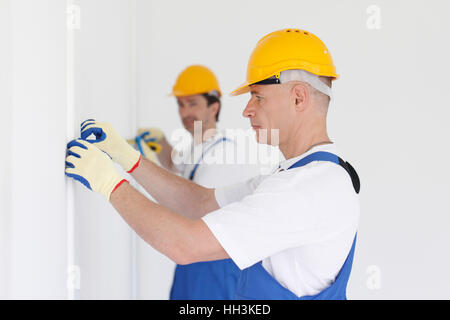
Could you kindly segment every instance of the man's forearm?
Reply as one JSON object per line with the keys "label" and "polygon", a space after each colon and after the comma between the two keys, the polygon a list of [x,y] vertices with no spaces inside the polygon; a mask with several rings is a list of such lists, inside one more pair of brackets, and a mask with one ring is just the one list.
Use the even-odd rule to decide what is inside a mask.
{"label": "man's forearm", "polygon": [[122,183],[111,195],[110,202],[123,218],[137,233],[140,237],[154,248],[167,256],[178,264],[185,264],[203,261],[215,260],[228,258],[228,256],[206,225],[201,219],[192,220],[177,214],[155,203],[147,198],[127,183]]}
{"label": "man's forearm", "polygon": [[174,170],[174,165],[172,159],[172,152],[173,148],[172,147],[168,142],[166,138],[164,137],[160,142],[162,148],[161,152],[157,155],[159,161],[164,168],[173,172]]}
{"label": "man's forearm", "polygon": [[194,219],[200,218],[206,214],[219,208],[214,196],[214,189],[205,188],[186,179],[178,176],[158,166],[147,159],[141,158],[139,166],[133,171],[132,175],[141,186],[161,205],[177,213],[189,218]]}

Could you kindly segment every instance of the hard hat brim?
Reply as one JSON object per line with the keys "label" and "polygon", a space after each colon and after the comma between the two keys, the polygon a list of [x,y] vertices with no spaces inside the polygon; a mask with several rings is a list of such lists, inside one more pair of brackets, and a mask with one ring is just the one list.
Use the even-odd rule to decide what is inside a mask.
{"label": "hard hat brim", "polygon": [[251,83],[245,82],[247,83],[242,84],[236,89],[229,94],[231,96],[236,96],[241,95],[250,91],[250,87]]}
{"label": "hard hat brim", "polygon": [[240,95],[246,93],[250,91],[250,86],[273,76],[279,77],[281,72],[288,70],[296,70],[294,69],[304,70],[310,72],[319,76],[323,76],[332,78],[332,80],[338,79],[339,77],[334,68],[334,66],[329,67],[327,66],[324,67],[320,66],[315,68],[308,63],[301,63],[292,63],[286,67],[275,67],[267,73],[246,81],[246,82],[242,84],[236,89],[230,93],[230,96],[235,96]]}
{"label": "hard hat brim", "polygon": [[217,91],[219,95],[219,99],[222,95],[222,93],[221,91],[216,89],[213,89],[206,92],[198,92],[188,93],[188,94],[184,92],[178,91],[174,91],[168,94],[169,97],[180,97],[198,95],[208,94],[212,91]]}

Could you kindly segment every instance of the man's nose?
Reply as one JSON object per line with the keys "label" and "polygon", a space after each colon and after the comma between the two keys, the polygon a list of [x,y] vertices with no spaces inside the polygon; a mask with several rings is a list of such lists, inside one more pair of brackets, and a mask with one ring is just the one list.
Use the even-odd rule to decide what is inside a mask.
{"label": "man's nose", "polygon": [[190,115],[190,108],[188,108],[184,106],[180,106],[179,108],[179,112],[181,116],[182,117],[184,118],[185,117],[189,115]]}
{"label": "man's nose", "polygon": [[251,118],[255,116],[255,110],[251,103],[249,102],[243,112],[243,117]]}

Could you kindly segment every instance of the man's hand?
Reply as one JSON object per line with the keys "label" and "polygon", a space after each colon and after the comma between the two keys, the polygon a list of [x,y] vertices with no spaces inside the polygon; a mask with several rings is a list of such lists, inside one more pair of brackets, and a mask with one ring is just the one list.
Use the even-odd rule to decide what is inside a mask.
{"label": "man's hand", "polygon": [[[107,153],[112,159],[114,161],[120,164],[124,170],[130,173],[137,167],[140,159],[140,153],[128,144],[126,140],[122,138],[112,126],[108,123],[97,122],[97,121],[91,119],[84,121],[81,125],[81,139],[85,140],[92,143],[101,150]],[[89,139],[92,134],[95,139]]]}
{"label": "man's hand", "polygon": [[108,155],[90,143],[80,139],[77,139],[70,142],[67,146],[67,150],[65,174],[70,177],[80,182],[89,189],[101,193],[109,202],[111,194],[122,182],[126,181],[117,171]]}
{"label": "man's hand", "polygon": [[157,164],[158,164],[157,156],[156,154],[157,152],[149,147],[148,143],[150,143],[159,146],[156,142],[148,142],[147,144],[142,136],[139,136],[134,140],[140,153],[147,159]]}
{"label": "man's hand", "polygon": [[146,143],[151,142],[155,142],[159,144],[163,139],[164,138],[164,134],[160,129],[156,128],[142,128],[138,129],[138,136],[140,136],[144,138]]}

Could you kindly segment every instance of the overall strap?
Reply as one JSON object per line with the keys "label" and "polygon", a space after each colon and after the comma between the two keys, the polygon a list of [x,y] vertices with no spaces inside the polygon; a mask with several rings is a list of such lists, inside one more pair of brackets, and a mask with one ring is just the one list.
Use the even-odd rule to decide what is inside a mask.
{"label": "overall strap", "polygon": [[305,165],[313,161],[327,161],[332,162],[344,168],[351,177],[352,183],[356,193],[359,193],[360,189],[360,182],[359,177],[355,169],[351,165],[351,164],[345,161],[336,155],[332,153],[321,151],[311,154],[301,159],[288,168],[288,170],[294,168],[300,167]]}
{"label": "overall strap", "polygon": [[[300,299],[305,300],[320,299],[318,300],[330,299],[335,300],[346,299],[346,289],[352,266],[356,240],[356,235],[355,235],[352,246],[344,263],[334,281],[330,286],[319,293],[315,295],[298,297],[292,292],[283,286],[268,272],[264,268],[261,261],[243,270],[240,277],[236,293],[236,299],[250,299],[265,300],[269,299],[296,300]],[[344,168],[351,177],[354,189],[358,193],[360,189],[360,182],[357,174],[351,165],[340,158],[336,155],[328,152],[315,152],[301,159],[288,168],[287,170],[303,166],[313,161],[327,161],[332,162]]]}
{"label": "overall strap", "polygon": [[191,171],[189,176],[189,180],[193,180],[196,172],[201,161],[206,154],[215,146],[219,143],[222,142],[228,141],[232,142],[232,140],[225,138],[227,137],[222,137],[222,138],[217,140],[204,151],[201,156],[196,163]]}

